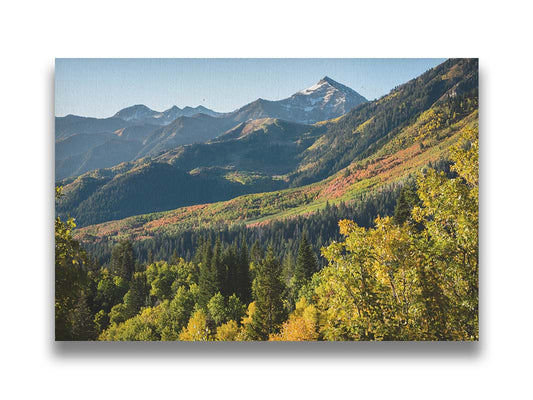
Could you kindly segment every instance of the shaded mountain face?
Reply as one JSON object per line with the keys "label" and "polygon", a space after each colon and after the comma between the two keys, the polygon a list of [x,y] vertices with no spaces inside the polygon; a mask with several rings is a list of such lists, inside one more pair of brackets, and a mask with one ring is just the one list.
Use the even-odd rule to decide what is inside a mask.
{"label": "shaded mountain face", "polygon": [[109,133],[130,125],[127,121],[114,117],[101,119],[97,118],[84,117],[72,115],[68,115],[64,117],[55,117],[55,139],[58,140],[76,134],[108,133]]}
{"label": "shaded mountain face", "polygon": [[228,118],[213,117],[203,114],[198,114],[190,117],[184,116],[176,119],[169,125],[158,128],[150,133],[143,142],[142,150],[139,152],[138,157],[149,156],[153,156],[181,145],[205,142],[214,138],[237,124]]}
{"label": "shaded mountain face", "polygon": [[[135,105],[119,111],[113,117],[98,119],[71,115],[55,118],[56,148],[56,180],[79,175],[93,169],[110,167],[126,161],[134,160],[148,153],[153,149],[157,152],[176,145],[199,142],[210,139],[226,129],[230,125],[222,123],[221,128],[212,133],[214,126],[207,121],[220,114],[201,106],[180,108],[175,106],[163,112],[154,111],[143,105]],[[180,129],[174,129],[173,133],[178,136],[173,140],[169,140],[168,136],[155,134],[148,139],[152,133],[162,127],[169,126],[177,119],[195,117],[202,121],[205,116],[205,127],[200,127],[197,135],[191,132],[191,125],[199,125],[186,122],[176,124],[186,131],[180,134]],[[154,143],[154,139],[161,138],[161,143]]]}
{"label": "shaded mountain face", "polygon": [[271,101],[259,99],[229,114],[228,117],[240,122],[251,119],[266,118],[277,118],[289,121],[304,123],[314,123],[338,117],[344,114],[355,107],[367,101],[364,97],[352,89],[337,82],[326,76],[317,83],[309,88],[303,90],[296,93],[289,98],[277,101]]}
{"label": "shaded mountain face", "polygon": [[[182,146],[167,152],[153,159],[155,161],[168,163],[187,171],[196,171],[217,168],[223,169],[229,173],[232,171],[251,172],[255,177],[264,176],[272,177],[289,173],[297,167],[300,153],[325,129],[318,130],[311,125],[299,124],[271,118],[250,121],[242,123],[216,138],[208,142]],[[288,182],[280,182],[284,187]]]}
{"label": "shaded mountain face", "polygon": [[112,132],[74,134],[65,138],[57,139],[55,145],[55,176],[57,181],[72,176],[77,176],[94,169],[111,167],[126,161],[137,159],[137,155],[143,148],[143,142],[151,132],[159,127],[154,125],[144,124],[123,127]]}

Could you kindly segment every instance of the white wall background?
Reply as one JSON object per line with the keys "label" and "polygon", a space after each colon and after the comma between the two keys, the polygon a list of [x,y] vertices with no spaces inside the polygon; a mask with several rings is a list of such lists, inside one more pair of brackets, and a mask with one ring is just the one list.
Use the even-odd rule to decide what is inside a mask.
{"label": "white wall background", "polygon": [[[174,1],[92,1],[81,2],[65,1],[23,1],[3,3],[0,15],[1,60],[0,85],[1,256],[1,390],[5,399],[52,396],[57,399],[144,398],[300,398],[388,398],[400,399],[525,398],[529,392],[531,347],[532,217],[531,184],[532,134],[531,122],[532,66],[530,15],[525,1],[487,2],[367,1],[362,4],[351,1],[207,1],[184,4]],[[474,344],[432,343],[210,344],[159,343],[58,345],[53,343],[53,103],[54,57],[239,57],[479,57],[481,106],[481,342]]]}

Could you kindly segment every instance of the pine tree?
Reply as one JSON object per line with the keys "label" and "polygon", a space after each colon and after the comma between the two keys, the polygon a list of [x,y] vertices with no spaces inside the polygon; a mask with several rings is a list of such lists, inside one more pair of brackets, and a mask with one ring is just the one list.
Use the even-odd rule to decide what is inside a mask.
{"label": "pine tree", "polygon": [[176,249],[174,249],[170,262],[171,265],[178,265],[180,259],[178,253]]}
{"label": "pine tree", "polygon": [[260,244],[258,240],[256,240],[253,245],[251,251],[251,260],[255,263],[259,263],[264,257],[264,251]]}
{"label": "pine tree", "polygon": [[238,249],[235,243],[227,248],[224,252],[222,259],[223,270],[224,272],[223,280],[221,283],[221,292],[224,296],[228,296],[234,293],[237,293],[239,285],[239,260]]}
{"label": "pine tree", "polygon": [[274,256],[272,247],[269,247],[266,258],[259,263],[256,267],[256,276],[253,283],[253,293],[256,307],[256,311],[253,315],[252,320],[252,326],[253,338],[256,340],[268,340],[270,334],[275,333],[279,328],[285,317],[285,312],[282,298],[284,287],[282,280],[282,270],[280,262]]}
{"label": "pine tree", "polygon": [[291,280],[291,296],[294,303],[298,300],[301,288],[310,280],[314,273],[318,271],[317,261],[312,249],[307,239],[307,234],[304,233],[300,242],[293,276]]}
{"label": "pine tree", "polygon": [[393,220],[396,225],[401,225],[407,221],[411,218],[411,211],[414,206],[419,205],[420,200],[417,194],[416,182],[407,182],[402,188],[395,207]]}
{"label": "pine tree", "polygon": [[147,299],[149,295],[149,287],[147,281],[146,275],[143,273],[135,273],[132,278],[130,284],[130,288],[128,292],[124,297],[124,303],[126,307],[127,318],[130,318],[136,315],[141,309],[143,307],[147,305]]}
{"label": "pine tree", "polygon": [[129,240],[120,241],[113,249],[111,256],[111,269],[114,274],[121,277],[127,281],[130,281],[135,269],[135,261],[132,244]]}
{"label": "pine tree", "polygon": [[94,322],[94,318],[88,306],[85,292],[82,292],[76,304],[76,306],[72,312],[72,339],[78,341],[86,341],[95,339],[96,329]]}
{"label": "pine tree", "polygon": [[209,301],[217,291],[217,282],[218,278],[216,272],[213,268],[213,253],[210,240],[203,243],[202,261],[200,265],[199,276],[199,306],[205,309]]}
{"label": "pine tree", "polygon": [[243,234],[242,241],[239,256],[238,264],[237,279],[236,291],[235,292],[238,296],[243,302],[248,303],[251,297],[251,287],[249,265],[250,261],[246,239]]}
{"label": "pine tree", "polygon": [[216,286],[215,293],[224,290],[222,290],[225,284],[226,278],[226,271],[222,261],[222,245],[219,236],[216,240],[215,245],[211,268],[216,277],[216,281],[215,282]]}

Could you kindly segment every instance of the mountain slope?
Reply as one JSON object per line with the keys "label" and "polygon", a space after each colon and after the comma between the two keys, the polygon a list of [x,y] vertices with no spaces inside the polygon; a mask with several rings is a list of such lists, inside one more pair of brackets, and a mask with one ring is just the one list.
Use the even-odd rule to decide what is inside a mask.
{"label": "mountain slope", "polygon": [[[365,103],[352,110],[328,127],[328,133],[316,145],[309,148],[302,161],[300,170],[294,175],[292,185],[297,186],[323,179],[347,165],[359,157],[363,157],[374,151],[380,142],[391,140],[402,127],[412,123],[416,118],[435,104],[448,100],[459,99],[463,96],[477,97],[478,73],[478,59],[450,59],[412,80],[396,88],[389,94],[378,100]],[[456,109],[460,104],[451,104]],[[472,94],[473,89],[476,93]]]}
{"label": "mountain slope", "polygon": [[137,156],[140,157],[151,155],[155,155],[163,151],[171,149],[181,145],[204,142],[214,138],[231,127],[235,126],[235,122],[225,118],[219,118],[213,117],[203,114],[199,114],[191,117],[179,117],[169,125],[155,130],[143,141],[143,147]]}
{"label": "mountain slope", "polygon": [[141,144],[137,141],[125,140],[121,140],[116,138],[112,138],[105,142],[91,148],[87,151],[81,154],[77,154],[63,159],[56,159],[56,177],[58,173],[67,176],[77,176],[98,168],[108,168],[134,158],[141,148]]}
{"label": "mountain slope", "polygon": [[298,124],[277,119],[259,119],[242,123],[209,142],[179,147],[156,158],[157,161],[166,162],[188,171],[204,167],[218,167],[238,171],[251,171],[272,176],[288,174],[297,166],[299,154],[306,149],[318,134],[316,128],[310,125]]}
{"label": "mountain slope", "polygon": [[56,180],[60,180],[73,176],[77,176],[94,169],[103,168],[107,168],[128,161],[138,158],[137,155],[143,147],[142,143],[146,138],[147,135],[157,128],[156,126],[147,124],[140,124],[125,127],[111,133],[96,133],[74,134],[63,139],[56,140],[55,153],[55,172]]}
{"label": "mountain slope", "polygon": [[460,137],[464,129],[478,129],[478,110],[466,111],[453,121],[443,122],[442,118],[446,110],[446,106],[436,106],[421,115],[410,125],[402,129],[394,140],[382,145],[374,154],[352,163],[346,168],[319,182],[301,187],[271,192],[245,195],[228,201],[209,204],[201,204],[169,211],[135,216],[121,220],[108,222],[79,229],[76,234],[79,239],[89,243],[106,243],[108,239],[115,241],[124,237],[130,237],[136,240],[145,240],[157,237],[179,237],[182,233],[190,230],[222,227],[234,224],[244,224],[250,228],[256,228],[279,220],[312,214],[330,205],[346,202],[364,201],[369,195],[392,185],[398,185],[407,177],[419,171],[427,165],[446,158],[448,150]]}
{"label": "mountain slope", "polygon": [[[191,203],[192,199],[197,202],[227,199],[240,194],[279,189],[289,186],[287,182],[275,176],[286,173],[296,166],[298,154],[306,148],[310,126],[291,123],[278,120],[262,120],[242,124],[240,131],[244,135],[234,138],[229,137],[235,130],[230,131],[219,139],[208,143],[183,146],[152,159],[143,159],[133,162],[122,164],[117,167],[89,172],[74,179],[63,181],[65,197],[59,204],[57,209],[59,213],[68,213],[77,216],[79,225],[101,222],[113,218],[121,218],[133,214],[173,208]],[[145,188],[159,183],[168,188],[163,191],[151,191],[143,201],[137,200]],[[176,188],[169,182],[182,182],[182,187]],[[182,191],[183,195],[177,194],[178,190]]]}
{"label": "mountain slope", "polygon": [[127,121],[114,117],[101,119],[97,118],[84,117],[72,115],[68,115],[64,117],[55,117],[55,136],[56,140],[68,137],[74,134],[108,133],[118,130],[130,125]]}
{"label": "mountain slope", "polygon": [[[207,140],[215,136],[234,123],[221,122],[212,134],[214,124],[207,120],[214,118],[199,112],[206,112],[213,115],[219,114],[200,106],[194,108],[186,107],[182,110],[175,106],[161,113],[154,111],[143,105],[136,105],[122,110],[110,118],[103,119],[79,117],[70,115],[62,118],[56,118],[56,180],[78,175],[92,169],[105,168],[127,161],[135,160],[149,153],[154,149],[155,153],[171,148],[179,144],[199,142]],[[172,121],[181,119],[187,120],[192,117],[196,124],[181,121],[172,126]],[[160,126],[170,126],[168,131]],[[166,135],[160,133],[171,131]]]}

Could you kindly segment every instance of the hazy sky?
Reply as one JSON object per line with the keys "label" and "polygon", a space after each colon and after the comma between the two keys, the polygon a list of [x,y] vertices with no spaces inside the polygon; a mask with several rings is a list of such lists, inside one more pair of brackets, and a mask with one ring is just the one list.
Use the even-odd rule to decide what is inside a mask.
{"label": "hazy sky", "polygon": [[162,111],[174,105],[180,107],[201,105],[219,112],[229,112],[259,98],[270,100],[282,99],[313,85],[323,77],[327,76],[355,90],[369,100],[377,98],[389,92],[392,88],[413,78],[444,61],[445,59],[346,59],[56,59],[55,80],[55,114],[60,117],[69,114],[99,117],[111,116],[121,109],[134,104],[144,104],[157,111]]}

